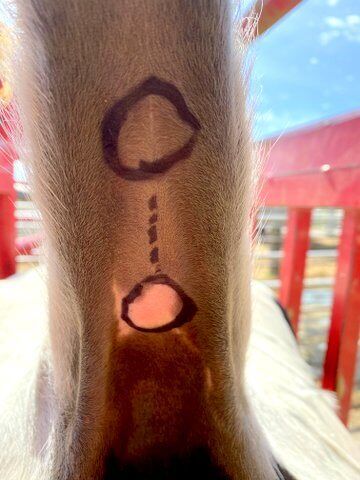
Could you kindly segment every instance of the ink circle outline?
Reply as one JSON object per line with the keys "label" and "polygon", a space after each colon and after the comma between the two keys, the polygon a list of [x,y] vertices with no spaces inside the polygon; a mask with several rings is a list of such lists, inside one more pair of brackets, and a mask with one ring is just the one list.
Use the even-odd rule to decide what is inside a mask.
{"label": "ink circle outline", "polygon": [[[144,333],[162,333],[173,329],[178,328],[192,320],[197,311],[197,308],[194,302],[175,281],[165,274],[158,274],[156,275],[152,275],[147,277],[135,285],[128,295],[122,299],[121,312],[121,318],[132,328]],[[170,286],[178,295],[183,303],[183,307],[175,319],[168,323],[159,327],[151,328],[140,327],[132,321],[129,315],[129,307],[137,297],[141,295],[144,284],[162,284]]]}
{"label": "ink circle outline", "polygon": [[[200,123],[189,109],[180,91],[173,84],[161,80],[155,76],[151,76],[138,86],[133,89],[130,93],[115,103],[105,114],[101,125],[102,131],[102,143],[104,160],[115,173],[125,179],[136,181],[146,180],[158,174],[164,173],[181,160],[188,158],[191,154],[196,141],[197,133],[201,128]],[[193,129],[193,133],[188,142],[179,149],[151,162],[139,159],[139,168],[132,168],[123,166],[118,151],[118,141],[121,129],[125,123],[129,112],[136,103],[149,95],[155,95],[162,96],[168,100],[175,108],[180,118]]]}

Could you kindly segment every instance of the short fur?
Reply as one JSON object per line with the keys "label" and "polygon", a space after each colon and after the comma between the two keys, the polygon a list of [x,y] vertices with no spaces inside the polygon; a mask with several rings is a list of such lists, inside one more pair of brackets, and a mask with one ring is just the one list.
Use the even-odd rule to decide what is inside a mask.
{"label": "short fur", "polygon": [[[16,70],[17,92],[30,163],[35,196],[44,220],[49,276],[49,346],[41,357],[35,395],[35,410],[30,419],[37,441],[27,461],[25,474],[14,473],[13,479],[79,480],[125,478],[173,478],[190,476],[198,469],[200,478],[229,478],[241,480],[275,480],[278,476],[269,450],[252,413],[244,390],[243,367],[250,328],[249,267],[249,229],[251,153],[245,107],[245,88],[240,77],[241,64],[234,46],[230,2],[219,0],[18,0],[21,57]],[[108,108],[152,75],[177,87],[201,125],[192,154],[166,174],[140,183],[118,178],[104,161],[101,140],[101,123]],[[193,320],[178,330],[154,335],[124,330],[119,320],[120,299],[140,280],[149,274],[146,229],[146,201],[155,190],[159,202],[158,241],[162,270],[177,281],[199,308]],[[138,134],[146,152],[161,151],[173,142],[177,127],[168,132],[162,117],[162,103],[144,103],[121,139],[122,151],[136,151]],[[162,135],[142,137],[141,121],[150,123]]]}

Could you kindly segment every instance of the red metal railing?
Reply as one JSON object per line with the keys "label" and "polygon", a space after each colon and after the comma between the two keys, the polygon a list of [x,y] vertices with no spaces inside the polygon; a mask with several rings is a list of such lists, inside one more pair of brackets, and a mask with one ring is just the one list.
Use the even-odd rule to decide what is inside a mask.
{"label": "red metal railing", "polygon": [[41,234],[29,235],[24,237],[16,238],[16,206],[17,194],[14,181],[14,162],[17,158],[17,154],[8,135],[11,130],[10,124],[15,120],[12,118],[14,114],[10,107],[2,110],[0,120],[0,279],[8,277],[16,272],[16,260],[18,255],[31,255],[39,244],[41,239]]}
{"label": "red metal railing", "polygon": [[338,259],[327,351],[324,367],[323,380],[323,387],[337,392],[340,404],[339,416],[346,424],[350,405],[359,336],[360,318],[360,114],[346,118],[342,118],[286,134],[279,139],[270,139],[263,143],[267,153],[262,182],[261,203],[267,206],[286,206],[289,210],[287,225],[287,231],[284,242],[284,254],[280,272],[280,300],[288,312],[295,331],[297,332],[307,250],[309,245],[309,232],[312,209],[316,207],[331,207],[344,209],[344,216],[338,254]]}
{"label": "red metal railing", "polygon": [[[360,114],[352,118],[344,119],[286,135],[276,142],[270,139],[264,144],[269,153],[265,167],[262,197],[263,203],[268,206],[285,206],[289,208],[286,236],[284,242],[284,252],[280,275],[281,284],[279,294],[280,300],[288,311],[295,331],[297,331],[307,250],[309,245],[309,231],[311,219],[311,212],[314,207],[339,207],[345,209],[339,251],[328,343],[323,375],[323,387],[337,392],[340,404],[339,417],[346,423],[348,418],[356,361],[360,324],[360,141]],[[243,28],[248,30],[250,22],[259,21],[252,30],[254,36],[263,34],[292,9],[302,2],[300,0],[257,0],[248,16],[243,20]]]}

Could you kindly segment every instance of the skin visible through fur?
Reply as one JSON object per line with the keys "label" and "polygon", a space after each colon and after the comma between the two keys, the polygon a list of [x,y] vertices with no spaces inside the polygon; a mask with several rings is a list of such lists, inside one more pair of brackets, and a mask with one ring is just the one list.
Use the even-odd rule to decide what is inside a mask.
{"label": "skin visible through fur", "polygon": [[[38,385],[54,397],[47,441],[51,449],[44,479],[73,480],[132,478],[183,478],[194,474],[211,479],[272,480],[277,478],[269,450],[255,422],[244,391],[243,368],[250,325],[249,274],[249,242],[250,150],[239,65],[234,46],[229,2],[218,0],[18,0],[23,54],[18,72],[18,95],[25,137],[31,153],[34,189],[44,221],[48,249],[50,354],[40,368]],[[138,284],[141,290],[128,303],[128,317],[146,331],[140,331],[124,320],[123,301]],[[175,321],[186,306],[184,320],[167,331],[147,332]],[[44,422],[42,405],[38,406],[33,428]],[[116,118],[108,113],[121,101]],[[148,278],[163,278],[162,282],[143,282]],[[50,370],[51,386],[42,374]],[[159,319],[153,316],[159,301]],[[140,88],[148,88],[146,95],[138,94]]]}

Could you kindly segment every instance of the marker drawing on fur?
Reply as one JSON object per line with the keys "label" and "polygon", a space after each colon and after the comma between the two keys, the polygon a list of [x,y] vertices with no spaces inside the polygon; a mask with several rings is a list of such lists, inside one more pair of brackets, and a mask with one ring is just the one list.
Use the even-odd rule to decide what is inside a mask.
{"label": "marker drawing on fur", "polygon": [[155,266],[155,273],[161,272],[161,267],[159,261],[159,248],[157,245],[153,245],[158,239],[157,227],[158,215],[158,204],[157,197],[154,193],[150,198],[148,202],[148,207],[150,211],[150,216],[148,221],[150,226],[147,232],[148,233],[149,243],[151,247],[149,257],[151,264]]}
{"label": "marker drawing on fur", "polygon": [[[107,111],[102,123],[102,141],[105,160],[113,171],[118,175],[128,180],[147,180],[157,175],[165,173],[181,160],[188,158],[191,154],[196,141],[197,133],[200,129],[199,122],[189,109],[183,97],[178,89],[172,83],[161,80],[155,76],[151,76],[138,86],[133,89],[130,93],[118,101]],[[141,100],[150,95],[156,95],[164,98],[174,106],[179,117],[184,123],[190,126],[193,132],[189,140],[177,150],[168,153],[159,158],[150,161],[139,159],[139,163],[137,168],[126,167],[123,162],[124,159],[118,154],[118,139],[122,129],[132,108]]]}
{"label": "marker drawing on fur", "polygon": [[[152,76],[147,79],[138,86],[132,89],[130,93],[118,101],[106,112],[102,125],[102,140],[104,160],[116,174],[127,180],[133,181],[154,179],[159,174],[164,174],[176,164],[190,156],[196,142],[197,132],[200,128],[200,123],[188,108],[184,99],[179,90],[172,84]],[[156,277],[150,277],[135,285],[131,291],[122,301],[121,318],[132,327],[141,331],[157,333],[177,328],[192,319],[196,312],[196,308],[194,303],[173,280],[166,275],[160,275],[161,270],[158,240],[158,205],[157,194],[152,194],[148,201],[148,207],[150,212],[149,225],[147,232],[150,248],[149,259],[151,264],[155,269]],[[138,159],[136,168],[126,166],[126,159],[119,154],[118,144],[122,129],[126,122],[131,111],[137,103],[150,95],[155,95],[163,97],[174,106],[181,121],[191,126],[192,133],[188,141],[179,148],[173,151],[167,152],[159,158],[154,158],[150,160]],[[154,328],[147,328],[139,326],[131,318],[129,311],[130,305],[141,297],[144,283],[163,283],[172,288],[180,298],[182,309],[176,316],[164,325]]]}

